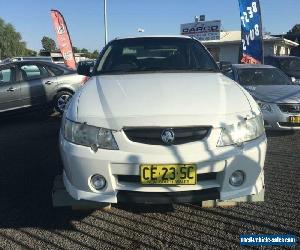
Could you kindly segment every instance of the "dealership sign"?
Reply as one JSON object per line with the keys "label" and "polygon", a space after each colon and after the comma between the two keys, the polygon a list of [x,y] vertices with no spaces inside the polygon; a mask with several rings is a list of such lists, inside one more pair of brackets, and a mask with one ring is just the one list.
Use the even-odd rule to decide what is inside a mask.
{"label": "dealership sign", "polygon": [[262,31],[261,12],[260,7],[259,0],[239,0],[240,10],[241,23],[242,43],[242,49],[243,53],[242,55],[241,62],[247,64],[261,64],[263,61],[263,36]]}
{"label": "dealership sign", "polygon": [[209,40],[219,40],[220,38],[220,33],[221,23],[220,19],[215,21],[210,21],[198,22],[183,24],[181,26],[181,34],[184,35],[196,38],[197,39],[202,41]]}

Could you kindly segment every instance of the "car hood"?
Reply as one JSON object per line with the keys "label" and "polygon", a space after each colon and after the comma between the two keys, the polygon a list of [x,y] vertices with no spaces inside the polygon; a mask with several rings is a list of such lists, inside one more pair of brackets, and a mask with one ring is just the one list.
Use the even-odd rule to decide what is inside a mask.
{"label": "car hood", "polygon": [[249,92],[254,98],[264,102],[275,103],[300,103],[300,86],[298,85],[267,85],[269,86],[263,85],[260,85],[256,86],[245,86],[245,89],[249,91]]}
{"label": "car hood", "polygon": [[92,77],[82,89],[78,99],[77,114],[77,121],[84,122],[97,126],[108,127],[116,130],[128,126],[169,126],[214,125],[222,125],[221,122],[234,122],[233,119],[240,119],[242,115],[248,115],[251,111],[251,107],[241,87],[233,81],[219,73],[153,73],[147,74],[105,75]]}

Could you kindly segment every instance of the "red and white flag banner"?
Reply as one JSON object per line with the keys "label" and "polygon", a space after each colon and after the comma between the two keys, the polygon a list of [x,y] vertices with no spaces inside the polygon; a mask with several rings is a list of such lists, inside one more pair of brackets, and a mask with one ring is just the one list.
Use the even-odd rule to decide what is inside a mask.
{"label": "red and white flag banner", "polygon": [[51,10],[51,15],[53,23],[57,37],[58,45],[61,53],[64,59],[65,64],[70,68],[75,69],[76,69],[76,63],[73,51],[72,44],[70,37],[65,20],[61,13],[57,10]]}

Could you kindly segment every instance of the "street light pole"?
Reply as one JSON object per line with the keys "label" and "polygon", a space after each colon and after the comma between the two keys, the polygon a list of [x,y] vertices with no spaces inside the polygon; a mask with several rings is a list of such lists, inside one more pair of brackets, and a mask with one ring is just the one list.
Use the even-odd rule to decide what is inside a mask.
{"label": "street light pole", "polygon": [[105,46],[107,43],[108,37],[107,22],[107,4],[106,0],[104,0],[104,24],[105,28],[104,26],[105,30]]}

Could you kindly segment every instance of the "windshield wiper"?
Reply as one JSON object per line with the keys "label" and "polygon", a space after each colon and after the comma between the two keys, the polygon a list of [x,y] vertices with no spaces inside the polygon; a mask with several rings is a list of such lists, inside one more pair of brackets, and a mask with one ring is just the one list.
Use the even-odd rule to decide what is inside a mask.
{"label": "windshield wiper", "polygon": [[150,67],[143,67],[145,68],[127,69],[115,70],[99,71],[98,74],[116,74],[129,73],[152,72],[171,72],[178,71],[197,72],[219,72],[219,70],[218,69],[210,68],[168,68]]}
{"label": "windshield wiper", "polygon": [[139,72],[139,70],[137,69],[122,69],[120,70],[113,70],[99,71],[96,73],[103,74],[109,74],[113,73],[111,74],[126,73],[135,72]]}
{"label": "windshield wiper", "polygon": [[154,67],[151,67],[147,68],[142,68],[138,71],[162,71],[160,72],[167,71],[192,71],[209,72],[219,72],[219,70],[218,69],[210,68],[162,68]]}
{"label": "windshield wiper", "polygon": [[215,68],[197,68],[195,69],[190,69],[193,71],[208,72],[219,72],[219,70]]}

